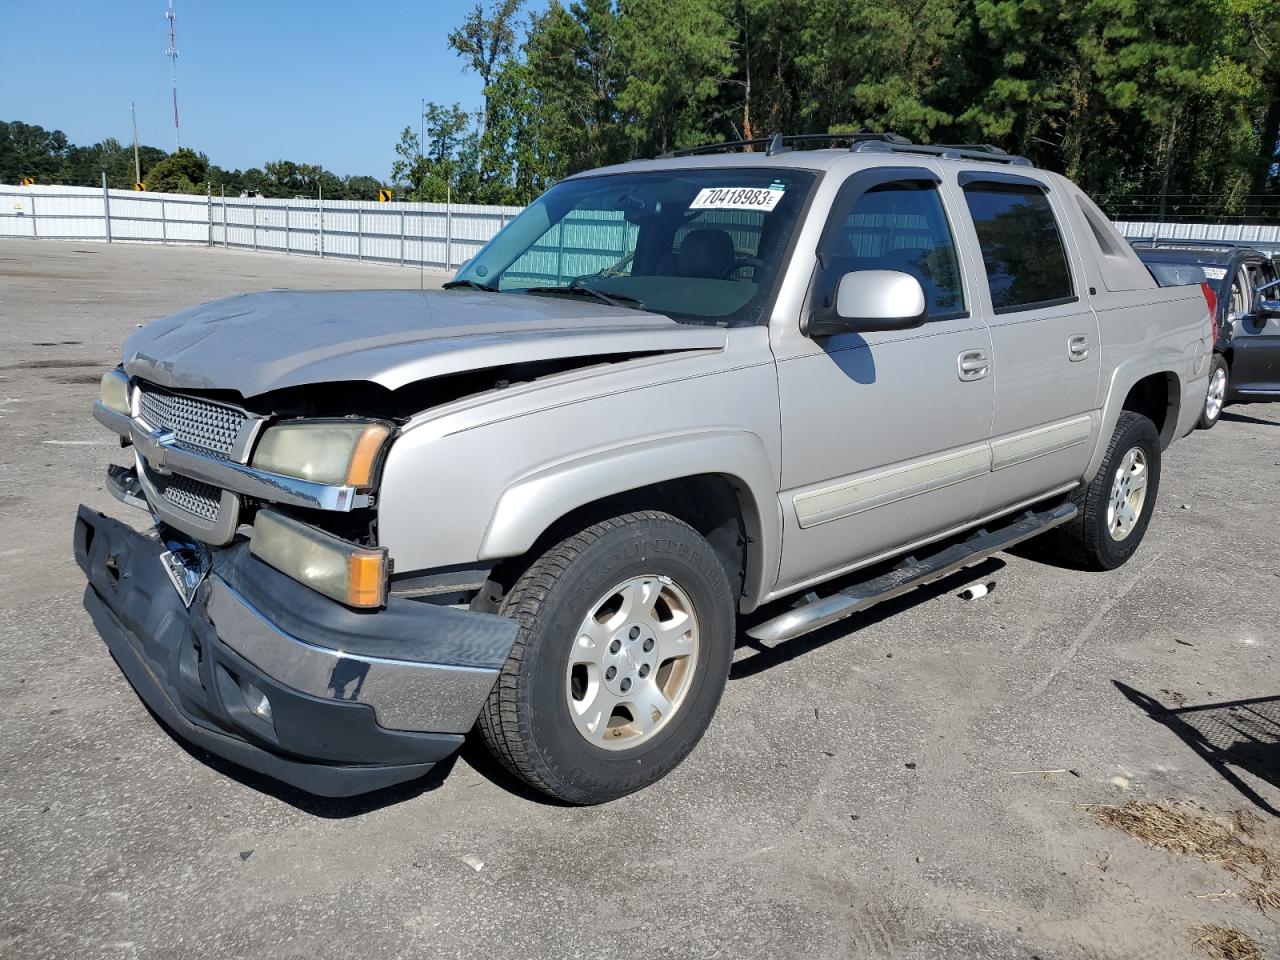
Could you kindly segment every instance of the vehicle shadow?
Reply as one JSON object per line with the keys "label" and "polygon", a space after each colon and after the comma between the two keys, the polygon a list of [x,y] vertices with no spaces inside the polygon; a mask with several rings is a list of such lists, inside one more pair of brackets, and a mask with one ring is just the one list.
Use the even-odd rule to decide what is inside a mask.
{"label": "vehicle shadow", "polygon": [[1220,415],[1220,420],[1225,421],[1280,427],[1280,422],[1255,417],[1244,414],[1229,409],[1223,411]]}
{"label": "vehicle shadow", "polygon": [[344,819],[361,815],[417,797],[441,786],[456,761],[457,753],[438,763],[425,775],[413,780],[354,797],[334,798],[317,796],[291,786],[266,775],[255,772],[210,753],[187,741],[147,706],[152,717],[170,738],[190,756],[215,772],[234,780],[254,791],[268,795],[305,813],[324,819]]}
{"label": "vehicle shadow", "polygon": [[[744,619],[740,626],[737,646],[751,648],[755,653],[734,662],[730,672],[730,681],[745,679],[814,651],[859,630],[882,621],[946,593],[958,590],[972,582],[991,577],[1006,567],[1006,562],[998,557],[989,557],[971,567],[960,570],[930,584],[920,587],[818,630],[771,646],[749,636],[746,631],[749,627],[779,614],[785,610],[785,604],[772,604]],[[833,585],[838,590],[842,582],[837,580]]]}
{"label": "vehicle shadow", "polygon": [[1117,681],[1112,681],[1118,690],[1152,719],[1168,728],[1256,807],[1279,818],[1280,812],[1239,776],[1237,770],[1245,772],[1280,789],[1280,696],[1254,698],[1181,707],[1167,707],[1157,699]]}
{"label": "vehicle shadow", "polygon": [[471,730],[456,757],[462,760],[483,778],[506,792],[541,806],[570,808],[576,805],[558,799],[534,789],[510,773],[489,751],[477,726]]}

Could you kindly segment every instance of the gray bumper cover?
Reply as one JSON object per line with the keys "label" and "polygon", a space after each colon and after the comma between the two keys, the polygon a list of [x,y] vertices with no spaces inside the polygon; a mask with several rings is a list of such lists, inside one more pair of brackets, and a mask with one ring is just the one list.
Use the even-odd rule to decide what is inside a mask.
{"label": "gray bumper cover", "polygon": [[[77,517],[74,542],[77,561],[90,579],[85,602],[109,648],[140,696],[179,734],[218,755],[314,793],[334,796],[361,793],[418,776],[456,749],[475,720],[516,638],[516,624],[508,618],[449,609],[395,597],[377,612],[354,611],[325,598],[260,562],[242,545],[214,552],[213,569],[188,609],[182,603],[160,563],[165,527],[148,536],[82,506]],[[244,692],[247,686],[268,697],[272,708],[269,717],[253,712]]]}

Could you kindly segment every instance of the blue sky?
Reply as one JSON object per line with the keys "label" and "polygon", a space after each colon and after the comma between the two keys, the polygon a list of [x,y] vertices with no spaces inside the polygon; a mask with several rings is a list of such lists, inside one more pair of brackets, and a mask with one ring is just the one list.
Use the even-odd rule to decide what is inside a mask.
{"label": "blue sky", "polygon": [[[477,109],[481,99],[480,82],[446,46],[447,33],[461,22],[475,0],[386,0],[377,4],[323,0],[259,2],[248,0],[174,0],[177,17],[178,78],[183,144],[206,152],[212,161],[228,168],[245,168],[281,158],[321,164],[338,173],[388,177],[396,141],[405,126],[416,126],[421,97]],[[74,143],[91,144],[111,135],[125,143],[131,140],[129,102],[136,102],[140,141],[172,151],[174,145],[165,0],[42,0],[0,0],[0,120],[21,120],[63,130]],[[545,8],[546,0],[529,0],[525,10]]]}

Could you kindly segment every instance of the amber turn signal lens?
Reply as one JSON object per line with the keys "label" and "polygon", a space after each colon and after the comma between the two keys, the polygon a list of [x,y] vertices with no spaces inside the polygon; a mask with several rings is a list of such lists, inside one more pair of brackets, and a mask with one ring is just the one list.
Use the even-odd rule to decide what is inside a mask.
{"label": "amber turn signal lens", "polygon": [[364,489],[371,487],[378,457],[390,432],[390,428],[383,424],[369,424],[359,436],[353,450],[347,476],[347,484]]}
{"label": "amber turn signal lens", "polygon": [[385,568],[386,552],[358,552],[350,554],[346,604],[355,607],[380,607],[385,601],[384,588],[386,583]]}
{"label": "amber turn signal lens", "polygon": [[345,541],[319,529],[268,509],[260,509],[256,515],[250,545],[250,552],[279,571],[324,595],[353,607],[371,608],[385,604],[389,558],[386,549],[366,547]]}

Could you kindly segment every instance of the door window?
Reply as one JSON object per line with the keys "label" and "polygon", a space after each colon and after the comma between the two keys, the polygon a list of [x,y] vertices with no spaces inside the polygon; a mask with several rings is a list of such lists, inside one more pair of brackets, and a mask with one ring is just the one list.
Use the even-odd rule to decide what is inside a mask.
{"label": "door window", "polygon": [[1031,309],[1070,302],[1076,299],[1064,246],[1051,206],[1043,191],[1034,185],[977,182],[964,187],[967,204],[973,219],[985,266],[994,310],[998,314]]}
{"label": "door window", "polygon": [[1249,277],[1246,269],[1241,266],[1236,272],[1232,285],[1231,296],[1230,319],[1239,319],[1250,312],[1251,289]]}
{"label": "door window", "polygon": [[822,295],[832,299],[840,278],[847,272],[876,269],[900,271],[914,276],[922,285],[930,321],[964,316],[965,304],[954,240],[938,190],[932,181],[905,181],[886,182],[861,192],[854,191],[838,197],[818,251],[823,264]]}
{"label": "door window", "polygon": [[1274,278],[1272,266],[1268,263],[1258,262],[1252,262],[1246,267],[1250,284],[1249,296],[1247,302],[1247,312],[1252,313],[1259,312],[1261,305],[1261,300],[1264,295],[1272,298],[1276,297],[1274,291],[1263,292],[1263,288],[1267,286]]}

